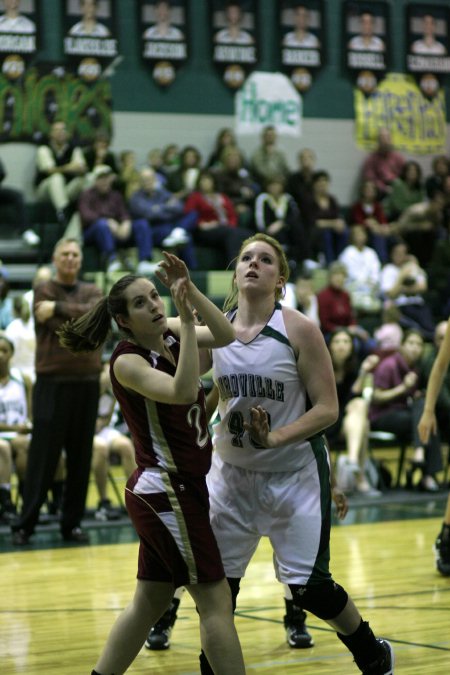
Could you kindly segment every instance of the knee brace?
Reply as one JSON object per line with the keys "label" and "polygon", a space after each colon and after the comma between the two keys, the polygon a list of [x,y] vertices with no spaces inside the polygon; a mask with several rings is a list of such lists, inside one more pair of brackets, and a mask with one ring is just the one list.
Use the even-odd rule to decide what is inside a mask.
{"label": "knee brace", "polygon": [[295,605],[310,612],[319,618],[326,621],[334,619],[342,612],[347,603],[348,595],[344,589],[338,584],[332,581],[326,581],[315,585],[305,586],[289,584]]}

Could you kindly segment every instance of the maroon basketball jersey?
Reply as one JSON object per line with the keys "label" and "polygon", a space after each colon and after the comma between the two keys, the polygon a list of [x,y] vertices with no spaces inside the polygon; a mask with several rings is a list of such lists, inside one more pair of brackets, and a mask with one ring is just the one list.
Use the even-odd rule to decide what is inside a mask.
{"label": "maroon basketball jersey", "polygon": [[[114,375],[113,366],[117,358],[123,354],[136,354],[141,356],[150,366],[173,376],[176,371],[175,366],[162,355],[126,341],[121,341],[114,350],[110,363],[110,372],[113,390],[134,443],[137,464],[139,468],[160,467],[169,472],[196,475],[206,475],[210,467],[212,447],[206,416],[204,391],[200,382],[197,402],[188,405],[167,404],[153,401],[137,393],[126,390],[117,380]],[[166,345],[171,351],[177,363],[179,356],[179,342],[171,331],[167,331],[164,337]]]}

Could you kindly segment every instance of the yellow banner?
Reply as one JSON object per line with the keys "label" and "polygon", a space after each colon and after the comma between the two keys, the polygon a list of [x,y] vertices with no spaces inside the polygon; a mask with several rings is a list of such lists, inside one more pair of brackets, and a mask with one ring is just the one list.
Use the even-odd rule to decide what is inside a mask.
{"label": "yellow banner", "polygon": [[359,89],[355,89],[354,97],[356,128],[356,140],[358,147],[369,151],[375,147],[379,128],[386,128],[390,130],[393,144],[396,149],[415,154],[432,154],[445,151],[446,135],[446,110],[444,93],[442,87],[432,100],[424,97],[412,76],[394,73],[388,75],[380,83],[376,91],[371,96],[365,96]]}

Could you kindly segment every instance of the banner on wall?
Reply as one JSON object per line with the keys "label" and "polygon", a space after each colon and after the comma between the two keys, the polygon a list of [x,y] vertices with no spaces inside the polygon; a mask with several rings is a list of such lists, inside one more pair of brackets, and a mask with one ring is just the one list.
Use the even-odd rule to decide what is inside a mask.
{"label": "banner on wall", "polygon": [[278,133],[296,137],[301,136],[302,109],[302,101],[301,96],[288,77],[281,73],[254,72],[249,77],[242,88],[235,96],[235,129],[238,134],[259,134],[263,128],[269,125],[276,126]]}
{"label": "banner on wall", "polygon": [[51,124],[56,118],[63,119],[77,143],[84,144],[91,142],[97,129],[101,128],[111,132],[112,118],[112,98],[110,82],[107,78],[102,78],[92,83],[87,83],[73,73],[67,73],[62,65],[54,64],[40,64],[27,70],[22,78],[13,81],[0,74],[0,143],[14,141],[40,143],[47,135]]}
{"label": "banner on wall", "polygon": [[12,82],[23,76],[26,70],[35,58],[40,34],[40,27],[38,17],[39,13],[38,0],[22,0],[22,2],[8,2],[2,3],[4,9],[0,13],[0,62],[2,75]]}
{"label": "banner on wall", "polygon": [[446,141],[446,110],[444,93],[441,91],[432,99],[425,97],[412,76],[394,73],[387,76],[379,85],[375,93],[370,97],[364,96],[360,90],[355,89],[354,98],[357,146],[366,150],[373,150],[376,146],[379,128],[386,128],[390,130],[393,144],[396,149],[415,154],[435,154],[445,151]]}
{"label": "banner on wall", "polygon": [[114,3],[110,0],[66,0],[63,24],[64,35],[63,50],[68,60],[69,68],[86,82],[95,82],[118,58],[118,45],[116,37],[114,10]]}
{"label": "banner on wall", "polygon": [[407,6],[405,19],[407,52],[406,57],[406,67],[407,71],[414,74],[424,95],[430,97],[436,95],[442,85],[443,78],[450,73],[450,44],[449,31],[450,11],[448,3],[431,5],[419,4],[411,4]]}
{"label": "banner on wall", "polygon": [[232,89],[237,89],[241,87],[249,73],[255,68],[257,61],[256,12],[256,0],[243,0],[239,2],[230,2],[226,0],[212,0],[211,7],[211,31],[213,51],[213,62],[220,69],[225,84]]}
{"label": "banner on wall", "polygon": [[144,63],[151,66],[154,79],[161,86],[167,87],[175,81],[176,71],[186,60],[188,56],[187,29],[187,9],[185,0],[169,1],[141,0],[139,4],[139,25],[138,30],[141,37],[141,52]]}
{"label": "banner on wall", "polygon": [[343,20],[343,51],[346,67],[354,79],[357,87],[366,95],[372,94],[376,89],[379,81],[384,76],[389,65],[390,50],[389,31],[389,5],[383,1],[366,2],[348,0],[344,3]]}
{"label": "banner on wall", "polygon": [[324,28],[325,22],[323,0],[308,0],[301,2],[290,0],[284,0],[280,6],[279,27],[280,25],[281,64],[283,69],[290,77],[295,87],[302,93],[306,91],[311,87],[314,74],[318,72],[324,63],[324,47],[325,43]]}

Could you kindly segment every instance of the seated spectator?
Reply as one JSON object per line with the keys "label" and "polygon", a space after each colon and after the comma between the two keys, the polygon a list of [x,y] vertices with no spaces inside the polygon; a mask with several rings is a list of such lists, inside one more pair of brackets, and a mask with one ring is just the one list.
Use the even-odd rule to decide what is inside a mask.
{"label": "seated spectator", "polygon": [[202,246],[219,248],[224,254],[224,268],[237,256],[242,242],[252,233],[244,228],[237,227],[238,219],[237,214],[230,199],[225,195],[217,191],[217,184],[215,175],[209,171],[202,171],[198,179],[197,188],[187,199],[185,203],[185,213],[196,212],[197,220],[197,226],[193,233],[195,243]]}
{"label": "seated spectator", "polygon": [[393,148],[389,129],[383,128],[379,130],[378,136],[377,147],[373,152],[369,154],[364,163],[362,173],[362,179],[373,181],[377,187],[379,201],[391,192],[391,185],[395,179],[399,177],[402,168],[405,162],[405,158]]}
{"label": "seated spectator", "polygon": [[307,243],[298,207],[292,196],[285,192],[285,185],[282,177],[274,177],[266,182],[266,190],[257,196],[255,204],[255,220],[257,230],[271,236],[279,241],[287,255],[291,268],[295,268],[302,261],[307,258]]}
{"label": "seated spectator", "polygon": [[380,288],[380,277],[381,263],[375,251],[367,245],[367,232],[363,225],[353,225],[350,229],[350,243],[339,256],[339,261],[345,265],[347,272],[346,289],[350,293],[352,304],[355,310],[367,313],[377,312],[381,309]]}
{"label": "seated spectator", "polygon": [[244,227],[252,227],[254,222],[254,204],[256,195],[260,192],[260,187],[256,182],[244,165],[243,155],[237,146],[229,146],[224,149],[221,158],[221,168],[216,171],[218,190],[228,196],[232,202],[239,218],[239,224]]}
{"label": "seated spectator", "polygon": [[340,208],[337,199],[329,193],[330,177],[326,171],[317,171],[313,177],[311,194],[304,201],[304,205],[302,210],[309,240],[312,258],[317,259],[320,254],[324,254],[326,267],[335,261],[346,245],[348,237],[346,225],[340,214]]}
{"label": "seated spectator", "polygon": [[368,496],[382,496],[380,492],[370,485],[365,471],[368,449],[368,436],[370,427],[368,417],[368,402],[362,395],[367,374],[375,368],[379,361],[379,357],[374,354],[367,356],[360,364],[356,355],[353,337],[347,329],[338,329],[331,334],[328,346],[335,375],[339,406],[339,415],[337,421],[325,431],[331,450],[336,440],[344,439],[346,447],[346,452],[339,455],[336,473],[336,483],[339,489],[346,491],[354,490],[358,493]]}
{"label": "seated spectator", "polygon": [[105,364],[100,379],[100,394],[96,431],[93,442],[92,469],[95,479],[99,500],[95,516],[99,520],[116,520],[120,515],[119,511],[113,507],[107,493],[108,472],[110,457],[113,453],[119,455],[126,481],[136,468],[133,443],[129,437],[118,430],[115,426],[117,419],[117,404],[112,392],[109,371],[109,364]]}
{"label": "seated spectator", "polygon": [[165,187],[167,183],[167,176],[164,169],[163,162],[163,154],[161,148],[153,148],[148,152],[147,159],[147,163],[148,167],[152,169],[155,173],[158,185]]}
{"label": "seated spectator", "polygon": [[[289,281],[286,285],[286,298],[287,302],[285,304],[298,310],[304,314],[313,321],[316,325],[320,326],[317,294],[314,291],[312,273],[299,271],[292,285]],[[287,297],[288,289],[293,286],[289,299]]]}
{"label": "seated spectator", "polygon": [[301,212],[302,212],[303,202],[312,189],[312,185],[316,162],[316,156],[313,150],[308,148],[303,148],[298,154],[298,170],[289,174],[286,186],[286,191],[294,197]]}
{"label": "seated spectator", "polygon": [[429,199],[434,195],[436,191],[443,191],[445,178],[450,174],[450,161],[446,155],[436,155],[432,161],[432,173],[428,175],[425,181],[425,189],[427,196]]}
{"label": "seated spectator", "polygon": [[111,139],[109,133],[104,129],[99,129],[96,133],[92,145],[86,147],[83,151],[85,161],[88,171],[86,178],[86,185],[91,186],[95,179],[92,172],[96,166],[103,165],[108,165],[117,177],[119,171],[115,155],[110,148]]}
{"label": "seated spectator", "polygon": [[14,352],[14,345],[4,334],[0,334],[0,481],[0,521],[11,523],[16,517],[16,508],[11,499],[11,479],[13,459],[19,480],[19,491],[21,491],[25,474],[26,462],[31,430],[31,381],[18,371],[12,371],[10,365]]}
{"label": "seated spectator", "polygon": [[377,190],[374,181],[366,180],[361,183],[358,201],[354,203],[351,207],[348,221],[350,225],[357,224],[362,225],[366,228],[368,235],[368,243],[377,253],[380,260],[384,265],[388,260],[388,244],[391,239],[391,229],[389,225],[381,202],[377,200]]}
{"label": "seated spectator", "polygon": [[38,147],[36,157],[37,172],[36,177],[36,193],[39,201],[49,201],[54,207],[58,221],[63,226],[67,226],[71,215],[70,205],[75,205],[76,201],[85,185],[85,175],[87,171],[87,167],[83,153],[80,147],[74,145],[69,136],[65,122],[57,120],[51,124],[48,143]]}
{"label": "seated spectator", "polygon": [[94,170],[95,182],[93,187],[84,191],[80,197],[78,206],[82,227],[83,240],[85,244],[92,244],[97,247],[105,261],[109,273],[121,270],[121,264],[117,257],[117,247],[124,247],[137,246],[139,263],[137,269],[138,274],[151,274],[156,267],[149,262],[151,255],[151,237],[147,222],[143,219],[131,220],[121,193],[111,187],[115,176],[108,165],[99,165]]}
{"label": "seated spectator", "polygon": [[166,248],[177,248],[178,254],[186,263],[190,269],[195,269],[197,264],[191,232],[196,228],[196,216],[195,212],[185,213],[183,202],[158,183],[155,171],[150,168],[145,168],[140,171],[141,187],[132,196],[129,202],[130,211],[133,218],[144,219],[148,224],[151,241],[150,256],[154,245]]}
{"label": "seated spectator", "polygon": [[400,349],[403,336],[403,331],[399,321],[400,319],[400,313],[397,307],[391,305],[383,308],[382,313],[381,324],[374,332],[374,337],[376,341],[376,353],[382,358]]}
{"label": "seated spectator", "polygon": [[250,165],[250,170],[260,185],[265,185],[267,181],[275,176],[281,176],[286,180],[289,174],[289,166],[284,152],[277,148],[277,134],[275,126],[266,126],[263,130],[261,136],[261,144],[252,155]]}
{"label": "seated spectator", "polygon": [[328,285],[317,294],[321,330],[324,334],[327,340],[334,331],[340,328],[347,328],[352,337],[357,340],[358,354],[362,352],[369,352],[374,343],[370,339],[368,332],[357,324],[351,301],[350,295],[344,288],[347,276],[347,271],[345,265],[336,261],[329,267],[328,274]]}
{"label": "seated spectator", "polygon": [[428,287],[426,272],[420,267],[416,259],[410,255],[407,246],[404,242],[399,241],[392,248],[390,254],[391,261],[382,268],[380,278],[380,287],[385,306],[394,305],[399,309],[401,326],[405,329],[412,328],[419,330],[427,340],[432,340],[434,333],[434,322],[430,308],[425,300],[424,295]]}
{"label": "seated spectator", "polygon": [[6,337],[11,341],[14,346],[14,353],[10,364],[12,368],[17,369],[34,383],[35,379],[35,362],[36,340],[35,327],[30,305],[24,296],[20,295],[14,297],[13,303],[14,318],[5,330]]}
{"label": "seated spectator", "polygon": [[38,235],[31,229],[29,225],[27,212],[24,197],[20,191],[3,185],[3,182],[7,174],[3,161],[0,158],[0,202],[1,206],[10,206],[14,216],[13,224],[17,225],[20,231],[21,236],[26,243],[31,246],[38,246],[40,239]]}
{"label": "seated spectator", "polygon": [[394,180],[391,185],[391,190],[384,200],[383,205],[386,215],[390,221],[394,221],[398,219],[407,208],[419,202],[423,202],[425,195],[424,189],[422,183],[422,171],[420,165],[414,161],[406,161],[401,170],[399,177]]}
{"label": "seated spectator", "polygon": [[207,169],[219,170],[223,168],[223,151],[229,147],[234,148],[238,147],[234,131],[230,128],[226,127],[219,130],[216,137],[213,150],[208,160],[207,165]]}
{"label": "seated spectator", "polygon": [[418,389],[420,361],[423,355],[424,342],[420,332],[414,329],[405,331],[399,351],[381,360],[374,372],[373,393],[369,414],[371,429],[379,431],[387,431],[395,434],[402,441],[413,444],[414,454],[407,475],[407,486],[411,487],[415,472],[420,469],[422,476],[419,486],[422,490],[435,492],[439,489],[434,475],[442,469],[442,459],[438,439],[434,435],[425,447],[420,440],[416,429],[423,410],[424,400],[423,392]]}
{"label": "seated spectator", "polygon": [[180,153],[178,145],[172,143],[167,145],[162,152],[162,170],[166,176],[180,168]]}
{"label": "seated spectator", "polygon": [[435,246],[444,233],[445,222],[446,218],[445,213],[446,204],[445,195],[440,191],[436,191],[428,200],[411,205],[402,213],[396,223],[391,224],[398,237],[402,238],[408,245],[410,253],[418,258],[422,267],[429,267]]}
{"label": "seated spectator", "polygon": [[193,146],[185,146],[180,155],[180,165],[178,169],[168,174],[167,189],[180,199],[185,199],[195,188],[200,174],[202,158],[198,149]]}
{"label": "seated spectator", "polygon": [[134,152],[129,150],[120,152],[120,160],[118,181],[121,190],[124,195],[126,200],[129,200],[131,196],[140,186],[140,176],[139,171],[136,165],[136,156]]}
{"label": "seated spectator", "polygon": [[5,268],[1,268],[0,271],[0,330],[4,330],[11,323],[14,318],[13,301],[10,295],[9,296],[10,287],[8,279],[8,274]]}

